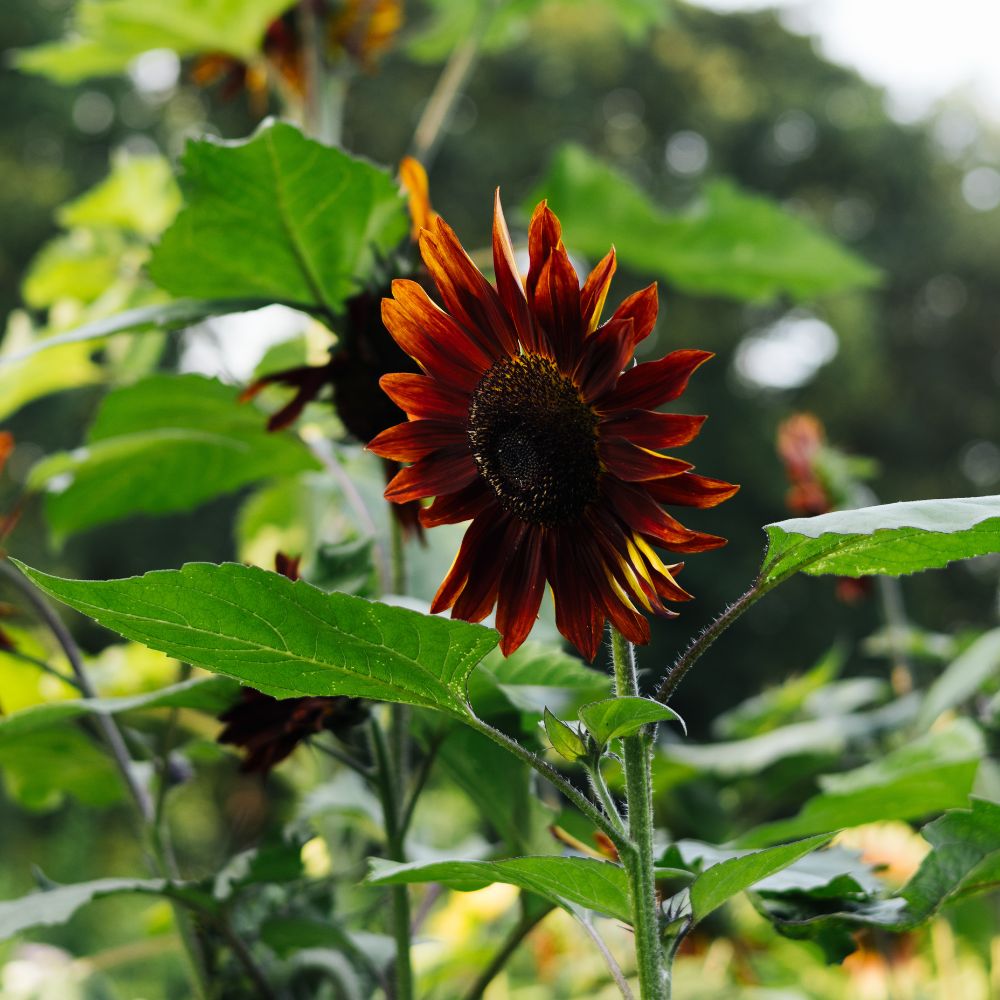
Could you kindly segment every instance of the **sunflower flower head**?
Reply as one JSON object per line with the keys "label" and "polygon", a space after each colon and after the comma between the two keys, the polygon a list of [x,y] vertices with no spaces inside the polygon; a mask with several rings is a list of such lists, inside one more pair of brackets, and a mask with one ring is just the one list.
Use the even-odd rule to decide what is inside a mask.
{"label": "sunflower flower head", "polygon": [[419,235],[421,255],[444,305],[439,308],[418,283],[400,278],[381,307],[385,326],[421,372],[384,375],[380,385],[410,419],[375,436],[368,448],[385,459],[412,463],[389,482],[385,496],[398,504],[435,497],[419,514],[424,527],[472,520],[458,553],[432,604],[432,612],[451,609],[453,617],[479,622],[495,608],[502,649],[508,655],[524,641],[536,617],[546,582],[552,586],[558,629],[589,659],[595,658],[606,620],[634,643],[649,642],[648,613],[671,616],[665,602],[691,599],[674,579],[681,565],[664,562],[655,548],[686,554],[719,547],[725,539],[684,528],[660,504],[711,508],[734,494],[735,485],[693,474],[691,464],[661,452],[691,442],[705,417],[656,412],[657,407],[680,396],[693,372],[712,355],[698,350],[677,350],[660,360],[629,367],[636,346],[652,332],[657,312],[656,284],[629,296],[603,324],[600,318],[616,264],[612,249],[581,285],[562,242],[560,222],[544,201],[535,209],[528,232],[529,272],[522,282],[497,192],[493,232],[495,287],[480,273],[449,226],[437,216]]}

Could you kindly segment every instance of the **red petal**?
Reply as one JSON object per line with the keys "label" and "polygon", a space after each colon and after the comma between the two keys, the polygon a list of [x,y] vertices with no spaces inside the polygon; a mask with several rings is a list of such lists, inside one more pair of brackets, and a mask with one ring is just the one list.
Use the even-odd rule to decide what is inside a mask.
{"label": "red petal", "polygon": [[583,334],[579,279],[565,250],[560,247],[553,250],[542,268],[532,302],[533,311],[547,334],[556,362],[563,368],[570,368],[576,361],[583,346]]}
{"label": "red petal", "polygon": [[509,655],[521,645],[527,637],[537,617],[545,585],[543,550],[544,530],[530,527],[513,557],[507,564],[500,578],[497,607],[497,628],[502,635],[501,650],[504,655]]}
{"label": "red petal", "polygon": [[585,282],[581,291],[581,308],[583,325],[586,332],[593,332],[598,326],[613,275],[616,269],[616,255],[613,247],[591,272]]}
{"label": "red petal", "polygon": [[630,641],[640,644],[649,643],[649,625],[645,618],[633,609],[625,607],[621,598],[613,589],[607,577],[608,569],[607,563],[597,547],[596,542],[590,541],[580,546],[579,552],[589,577],[592,590],[606,614],[616,628]]}
{"label": "red petal", "polygon": [[468,395],[427,376],[414,373],[395,373],[382,376],[379,383],[390,399],[411,418],[434,418],[443,419],[452,418],[463,421],[467,418],[469,403]]}
{"label": "red petal", "polygon": [[476,517],[467,530],[454,560],[431,604],[430,611],[435,614],[452,607],[464,588],[475,560],[485,546],[491,546],[491,536],[497,530],[498,520],[493,511]]}
{"label": "red petal", "polygon": [[633,341],[631,320],[618,321],[612,320],[602,326],[586,340],[581,357],[573,374],[585,400],[591,400],[599,397],[610,390],[618,380],[624,367],[631,358]]}
{"label": "red petal", "polygon": [[402,287],[413,285],[418,288],[415,282],[399,280],[393,282],[393,292],[399,298],[401,294],[406,303],[392,299],[383,299],[381,312],[383,323],[402,350],[416,361],[423,370],[440,381],[467,391],[472,390],[492,363],[448,316],[427,300],[429,308],[410,311],[415,299],[407,295]]}
{"label": "red petal", "polygon": [[655,325],[658,311],[658,296],[657,285],[655,282],[628,297],[619,305],[611,319],[632,319],[634,326],[634,335],[633,346],[637,345],[651,333]]}
{"label": "red petal", "polygon": [[700,508],[711,508],[727,500],[739,490],[740,486],[688,472],[676,477],[644,483],[645,490],[658,502]]}
{"label": "red petal", "polygon": [[495,506],[496,499],[494,493],[482,479],[478,478],[467,486],[457,492],[439,495],[430,506],[422,509],[420,516],[421,523],[428,528],[443,524],[459,523],[474,518],[488,507]]}
{"label": "red petal", "polygon": [[526,282],[527,294],[529,301],[533,300],[535,289],[539,281],[542,269],[553,250],[561,246],[561,226],[556,216],[547,206],[547,202],[544,200],[536,206],[529,224],[528,237],[529,261],[529,270]]}
{"label": "red petal", "polygon": [[489,614],[497,601],[499,581],[505,566],[513,556],[527,528],[525,523],[505,515],[497,518],[488,511],[483,517],[490,517],[492,521],[490,532],[479,545],[466,583],[452,610],[452,617],[473,622],[480,621]]}
{"label": "red petal", "polygon": [[707,417],[702,416],[662,413],[644,410],[618,411],[615,416],[603,421],[601,425],[602,433],[623,437],[643,448],[662,449],[686,445],[696,437]]}
{"label": "red petal", "polygon": [[464,445],[468,446],[468,436],[465,428],[451,420],[419,419],[390,427],[380,433],[368,443],[367,449],[382,457],[399,461],[413,462],[441,449]]}
{"label": "red petal", "polygon": [[466,486],[477,477],[478,469],[466,445],[460,448],[446,449],[419,460],[413,465],[400,471],[387,486],[384,495],[387,500],[398,503],[446,493],[452,493]]}
{"label": "red petal", "polygon": [[713,353],[697,350],[678,350],[657,361],[642,363],[628,370],[621,376],[615,389],[599,401],[599,408],[606,411],[616,409],[653,409],[666,402],[677,398],[683,393],[692,374],[703,363],[713,357]]}
{"label": "red petal", "polygon": [[485,351],[494,357],[517,352],[516,334],[498,293],[477,268],[462,246],[452,229],[439,217],[434,220],[430,229],[423,230],[420,237],[420,248],[423,259],[437,287],[447,311],[467,329]]}
{"label": "red petal", "polygon": [[647,491],[648,484],[644,483],[639,487],[606,479],[603,486],[613,506],[625,524],[655,544],[676,552],[693,552],[710,550],[725,544],[726,539],[688,529],[660,508]]}
{"label": "red petal", "polygon": [[621,437],[603,437],[599,439],[598,448],[601,462],[612,474],[625,481],[643,481],[678,475],[692,468],[692,464],[670,456],[665,456],[637,446]]}
{"label": "red petal", "polygon": [[497,187],[495,198],[493,233],[493,252],[494,268],[499,295],[513,323],[520,341],[528,351],[537,351],[536,335],[523,284],[517,266],[508,228],[504,216]]}
{"label": "red petal", "polygon": [[546,541],[546,569],[552,588],[555,605],[557,628],[580,652],[589,661],[594,661],[603,633],[604,615],[595,602],[587,584],[587,577],[577,559],[578,535],[570,529],[556,529],[548,533]]}

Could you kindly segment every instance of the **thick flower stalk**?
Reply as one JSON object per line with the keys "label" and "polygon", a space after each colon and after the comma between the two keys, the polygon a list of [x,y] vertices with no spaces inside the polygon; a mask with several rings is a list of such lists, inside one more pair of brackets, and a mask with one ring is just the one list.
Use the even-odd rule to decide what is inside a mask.
{"label": "thick flower stalk", "polygon": [[665,562],[654,549],[686,554],[719,547],[725,539],[686,528],[662,509],[661,503],[710,508],[731,496],[738,487],[692,473],[692,464],[660,452],[687,444],[697,435],[705,417],[656,412],[656,408],[681,396],[692,373],[712,355],[700,350],[678,350],[657,361],[630,366],[636,346],[652,332],[658,310],[655,284],[627,297],[604,324],[599,320],[616,264],[612,249],[581,285],[561,239],[561,224],[543,201],[535,210],[529,229],[529,271],[522,283],[497,193],[492,237],[496,288],[477,269],[448,225],[437,217],[419,234],[420,251],[445,308],[436,305],[418,282],[397,279],[381,309],[386,328],[423,373],[386,374],[380,384],[410,419],[375,436],[368,448],[386,459],[413,463],[397,474],[386,489],[386,498],[398,503],[435,497],[419,514],[424,527],[472,520],[456,558],[431,607],[434,613],[451,608],[453,617],[479,622],[494,608],[505,654],[522,644],[536,619],[546,581],[552,586],[558,628],[589,660],[595,657],[607,619],[633,643],[649,642],[647,613],[673,616],[666,603],[691,599],[675,578],[682,564]]}

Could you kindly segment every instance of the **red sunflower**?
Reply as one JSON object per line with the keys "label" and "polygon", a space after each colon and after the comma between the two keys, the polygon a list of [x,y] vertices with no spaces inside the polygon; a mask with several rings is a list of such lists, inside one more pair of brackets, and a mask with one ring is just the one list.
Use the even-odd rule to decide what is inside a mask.
{"label": "red sunflower", "polygon": [[673,578],[681,564],[666,565],[653,546],[685,554],[721,547],[726,539],[687,529],[662,509],[661,503],[710,508],[731,496],[738,487],[694,474],[689,463],[659,452],[692,441],[705,417],[655,412],[655,408],[680,396],[693,372],[713,355],[699,350],[676,350],[660,360],[628,367],[636,347],[653,329],[658,307],[655,283],[627,298],[603,325],[600,315],[616,265],[613,249],[592,271],[582,288],[562,242],[560,223],[543,201],[535,210],[529,229],[529,272],[522,284],[497,193],[492,233],[496,288],[478,271],[449,226],[438,218],[420,233],[420,251],[446,308],[439,308],[416,281],[396,280],[381,310],[386,328],[424,373],[387,374],[380,380],[385,392],[408,414],[409,422],[386,429],[368,447],[383,458],[412,463],[389,482],[385,498],[398,503],[436,497],[419,515],[425,527],[472,520],[459,551],[431,606],[434,613],[451,608],[453,617],[480,622],[496,605],[502,650],[508,655],[524,641],[535,621],[546,581],[552,586],[558,629],[590,660],[596,655],[606,619],[633,643],[649,642],[649,626],[643,612],[673,616],[663,602],[691,599]]}

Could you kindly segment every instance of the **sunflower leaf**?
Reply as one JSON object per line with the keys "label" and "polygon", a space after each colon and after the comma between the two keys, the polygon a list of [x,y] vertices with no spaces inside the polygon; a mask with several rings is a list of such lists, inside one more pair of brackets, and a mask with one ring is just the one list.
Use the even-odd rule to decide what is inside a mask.
{"label": "sunflower leaf", "polygon": [[605,699],[582,706],[579,711],[580,718],[596,741],[605,746],[613,739],[634,735],[648,724],[664,721],[678,721],[686,733],[686,727],[682,719],[676,712],[659,702],[638,696],[626,696]]}
{"label": "sunflower leaf", "polygon": [[515,858],[492,862],[461,860],[399,864],[379,859],[370,859],[371,870],[366,880],[369,884],[382,885],[435,882],[460,891],[473,891],[495,883],[511,884],[543,897],[572,912],[582,908],[603,913],[627,923],[631,922],[627,877],[623,867],[614,863],[574,857],[543,856]]}
{"label": "sunflower leaf", "polygon": [[207,140],[190,142],[182,159],[181,187],[187,204],[156,247],[149,268],[152,279],[173,295],[200,298],[263,298],[300,303],[304,308],[320,308],[334,315],[369,274],[378,255],[390,252],[406,234],[409,226],[399,188],[387,173],[372,164],[308,138],[290,123],[266,122],[248,139],[234,144]]}
{"label": "sunflower leaf", "polygon": [[48,456],[31,469],[29,487],[46,491],[45,505],[51,529],[58,538],[135,513],[159,514],[190,509],[210,499],[262,479],[313,469],[318,464],[301,441],[290,435],[268,433],[261,413],[252,407],[239,407],[234,389],[213,379],[192,375],[156,375],[113,391],[104,399],[83,448]]}
{"label": "sunflower leaf", "polygon": [[295,583],[278,574],[243,565],[191,563],[178,570],[153,571],[140,577],[108,581],[76,581],[57,578],[17,564],[42,590],[124,636],[188,662],[281,697],[343,695],[428,707],[467,721],[471,714],[466,695],[467,678],[475,665],[498,641],[497,632],[476,625],[448,620],[339,593],[326,594],[301,580]]}
{"label": "sunflower leaf", "polygon": [[1000,496],[906,502],[830,513],[808,518],[795,518],[767,525],[768,549],[758,582],[768,588],[798,572],[814,575],[831,574],[850,577],[873,575],[901,575],[942,567],[955,560],[1000,552]]}
{"label": "sunflower leaf", "polygon": [[553,749],[565,759],[572,762],[577,760],[586,755],[586,745],[578,732],[566,723],[556,717],[549,709],[545,707],[543,718],[544,729]]}
{"label": "sunflower leaf", "polygon": [[295,0],[169,0],[80,0],[74,12],[72,29],[66,38],[24,50],[17,54],[16,65],[23,70],[42,74],[60,83],[69,84],[91,77],[116,74],[125,70],[134,58],[148,51],[167,48],[184,57],[204,53],[223,53],[247,62],[258,54],[265,30],[270,22],[293,4]]}
{"label": "sunflower leaf", "polygon": [[598,260],[613,242],[621,260],[637,270],[662,275],[679,288],[697,294],[720,294],[752,301],[767,301],[785,293],[799,300],[877,283],[878,272],[822,233],[765,197],[741,191],[728,182],[718,180],[706,186],[699,201],[687,213],[671,214],[658,207],[633,181],[579,147],[570,145],[560,151],[531,204],[545,196],[562,222],[567,247]]}

